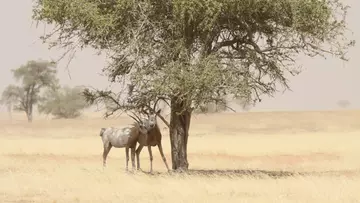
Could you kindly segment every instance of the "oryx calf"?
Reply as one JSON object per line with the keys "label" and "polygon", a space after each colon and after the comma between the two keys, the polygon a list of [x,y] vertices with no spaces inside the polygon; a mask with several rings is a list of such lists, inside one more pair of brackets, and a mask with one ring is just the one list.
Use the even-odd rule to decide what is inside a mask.
{"label": "oryx calf", "polygon": [[[117,128],[111,127],[105,128],[101,128],[100,133],[100,137],[102,138],[103,146],[103,167],[106,167],[106,159],[108,154],[112,147],[119,148],[125,148],[126,156],[126,170],[128,170],[129,153],[129,149],[131,149],[131,158],[133,171],[135,168],[135,150],[137,142],[140,137],[147,136],[147,132],[155,125],[149,122],[152,119],[140,119],[136,116],[135,118],[131,116],[136,122],[129,126],[122,128]],[[151,116],[148,117],[151,118]]]}
{"label": "oryx calf", "polygon": [[159,151],[162,158],[168,171],[170,171],[167,163],[166,158],[164,155],[161,141],[162,139],[162,135],[156,119],[158,114],[160,113],[161,109],[154,114],[148,115],[148,122],[150,126],[149,130],[148,131],[147,136],[142,136],[138,137],[138,140],[139,146],[136,150],[137,168],[139,170],[141,170],[139,156],[141,151],[144,146],[147,146],[150,159],[150,173],[152,173],[153,169],[153,165],[152,163],[153,159],[151,147],[154,146],[158,146]]}

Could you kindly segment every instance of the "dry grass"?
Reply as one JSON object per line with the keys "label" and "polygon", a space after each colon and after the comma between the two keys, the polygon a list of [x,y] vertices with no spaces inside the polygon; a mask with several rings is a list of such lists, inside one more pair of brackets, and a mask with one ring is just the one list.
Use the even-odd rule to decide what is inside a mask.
{"label": "dry grass", "polygon": [[[101,163],[102,143],[98,134],[101,126],[118,126],[124,123],[130,123],[129,119],[123,118],[104,120],[93,115],[77,120],[38,120],[31,124],[27,124],[23,117],[15,116],[17,120],[10,122],[5,120],[6,114],[0,122],[0,202],[55,202],[59,203],[84,202],[223,202],[314,202],[319,203],[360,202],[360,194],[358,190],[360,186],[360,111],[340,111],[336,112],[302,112],[256,113],[204,115],[195,117],[191,126],[191,137],[189,141],[189,160],[192,171],[190,175],[167,175],[158,151],[154,147],[154,169],[158,175],[150,175],[142,173],[130,174],[124,172],[124,149],[112,149],[108,159],[108,167],[103,172]],[[171,164],[168,133],[164,128],[164,151]],[[149,170],[148,152],[144,150],[141,158],[143,170]]]}

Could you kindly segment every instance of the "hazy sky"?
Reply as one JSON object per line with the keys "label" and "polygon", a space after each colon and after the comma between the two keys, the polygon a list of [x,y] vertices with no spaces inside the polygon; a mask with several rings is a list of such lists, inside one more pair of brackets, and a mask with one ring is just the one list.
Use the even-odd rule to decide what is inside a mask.
{"label": "hazy sky", "polygon": [[[298,63],[304,65],[304,70],[300,75],[290,78],[290,84],[292,91],[288,91],[283,94],[279,94],[274,98],[268,98],[254,108],[254,110],[313,110],[317,109],[321,110],[338,108],[337,103],[340,100],[349,100],[351,103],[351,108],[360,108],[360,72],[359,68],[360,60],[360,50],[358,45],[349,52],[350,62],[345,62],[335,59],[313,59],[299,60]],[[36,24],[32,22],[31,18],[32,12],[32,0],[0,0],[0,19],[1,29],[0,33],[1,67],[0,72],[1,76],[0,85],[0,92],[9,84],[14,82],[11,74],[10,69],[16,68],[32,59],[56,59],[62,51],[53,50],[49,51],[46,44],[42,44],[38,37],[44,32],[44,26],[40,25],[36,29]],[[107,78],[100,76],[101,70],[106,64],[104,58],[96,55],[94,51],[90,50],[85,50],[76,54],[76,57],[69,66],[71,78],[69,78],[67,69],[65,69],[66,61],[59,63],[59,76],[62,83],[72,85],[91,85],[97,87],[107,87]],[[360,14],[360,0],[344,0],[351,8],[348,15],[348,20],[349,28],[354,32],[352,38],[360,44],[360,38],[359,34],[360,30],[359,22]]]}

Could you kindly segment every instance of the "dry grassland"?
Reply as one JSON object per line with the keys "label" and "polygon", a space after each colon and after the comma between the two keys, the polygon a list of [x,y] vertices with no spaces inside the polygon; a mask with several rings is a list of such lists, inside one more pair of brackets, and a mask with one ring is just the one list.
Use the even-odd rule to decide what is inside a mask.
{"label": "dry grassland", "polygon": [[[76,120],[53,120],[39,119],[30,124],[18,116],[11,122],[6,120],[6,113],[0,122],[0,202],[40,202],[68,203],[77,202],[92,202],[96,203],[109,202],[197,202],[256,202],[260,203],[283,202],[310,202],[323,203],[360,202],[360,111],[337,111],[332,112],[298,112],[218,114],[198,115],[193,118],[188,148],[191,173],[187,175],[170,175],[165,172],[165,168],[157,148],[153,148],[155,176],[139,172],[135,174],[125,173],[125,149],[112,149],[109,155],[107,168],[102,170],[102,144],[99,134],[100,127],[119,126],[132,122],[128,118],[105,120],[95,115]],[[171,163],[169,140],[167,129],[163,129],[164,139],[164,150],[169,163]],[[142,169],[149,171],[149,160],[146,147],[141,154]]]}

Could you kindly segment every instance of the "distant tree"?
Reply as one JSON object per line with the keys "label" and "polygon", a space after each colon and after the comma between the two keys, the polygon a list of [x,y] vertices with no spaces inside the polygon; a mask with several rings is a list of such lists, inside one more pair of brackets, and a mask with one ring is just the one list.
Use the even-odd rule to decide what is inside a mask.
{"label": "distant tree", "polygon": [[348,108],[350,105],[351,104],[350,101],[346,100],[339,100],[337,103],[338,106],[342,108]]}
{"label": "distant tree", "polygon": [[14,105],[21,101],[19,101],[19,93],[21,92],[20,87],[18,87],[14,85],[10,85],[6,87],[1,96],[0,103],[6,106],[9,113],[10,121],[12,118],[12,112],[14,108]]}
{"label": "distant tree", "polygon": [[76,118],[80,116],[82,110],[89,106],[82,94],[83,89],[78,87],[71,88],[71,87],[66,86],[61,88],[47,90],[43,95],[41,101],[38,106],[39,112],[45,114],[49,115],[49,114],[53,115],[56,119],[63,118],[67,119],[72,118]]}
{"label": "distant tree", "polygon": [[171,110],[169,123],[160,114],[159,116],[169,128],[173,170],[188,170],[187,147],[192,111],[202,105],[211,102],[225,103],[225,95],[255,103],[261,96],[268,95],[272,96],[279,90],[279,86],[289,89],[287,76],[298,74],[300,70],[296,62],[296,57],[303,54],[311,57],[328,54],[344,59],[348,48],[355,43],[345,38],[347,6],[336,0],[141,0],[109,0],[105,1],[85,0],[36,0],[33,12],[33,19],[56,25],[54,30],[41,38],[51,45],[70,49],[90,46],[98,50],[105,51],[111,55],[109,65],[103,70],[111,82],[125,84],[130,83],[132,88],[127,97],[118,97],[118,93],[110,90],[88,90],[84,92],[89,102],[101,102],[108,100],[114,103],[115,108],[108,109],[112,111],[154,111],[157,101],[162,100],[168,101]]}
{"label": "distant tree", "polygon": [[[245,98],[237,98],[233,101],[237,104],[241,106],[239,107],[241,107],[243,111],[248,111],[254,106],[253,103],[252,103]],[[259,102],[261,102],[261,99],[259,99]]]}
{"label": "distant tree", "polygon": [[219,103],[215,102],[208,102],[210,103],[203,104],[199,106],[195,109],[194,108],[194,113],[216,113],[226,111],[228,107],[226,101],[225,103],[223,102]]}
{"label": "distant tree", "polygon": [[14,110],[23,111],[25,112],[27,116],[28,122],[32,122],[33,118],[33,109],[34,105],[38,103],[41,90],[45,88],[52,88],[56,87],[58,83],[58,79],[56,77],[56,67],[55,63],[41,60],[37,61],[32,60],[16,69],[13,69],[12,72],[15,79],[21,82],[19,86],[14,85],[10,85],[6,88],[2,94],[2,102],[12,106],[13,105]]}

